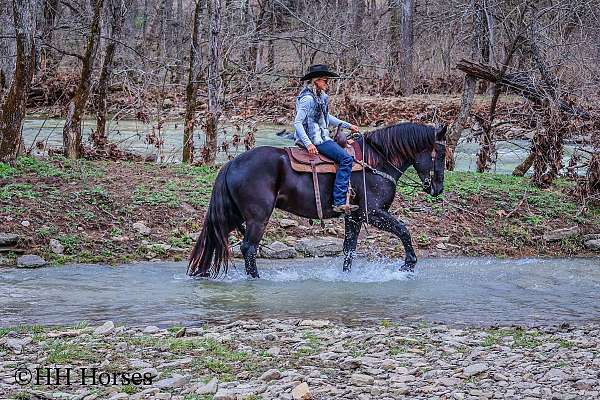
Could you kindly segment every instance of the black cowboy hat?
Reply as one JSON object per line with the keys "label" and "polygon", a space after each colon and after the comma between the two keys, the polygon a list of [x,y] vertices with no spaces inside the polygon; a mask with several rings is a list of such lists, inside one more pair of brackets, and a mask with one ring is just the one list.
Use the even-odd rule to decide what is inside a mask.
{"label": "black cowboy hat", "polygon": [[330,70],[328,66],[324,64],[317,64],[309,67],[307,73],[300,79],[303,81],[308,80],[319,77],[329,77],[336,78],[340,76],[338,74]]}

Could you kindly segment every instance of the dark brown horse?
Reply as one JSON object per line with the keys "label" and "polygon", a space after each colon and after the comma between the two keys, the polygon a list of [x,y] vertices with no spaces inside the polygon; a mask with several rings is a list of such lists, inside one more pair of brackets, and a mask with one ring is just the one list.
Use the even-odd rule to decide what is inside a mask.
{"label": "dark brown horse", "polygon": [[[223,166],[216,179],[201,233],[191,255],[187,272],[190,276],[217,277],[222,272],[226,272],[231,255],[229,241],[229,234],[236,229],[244,236],[240,249],[244,257],[246,273],[257,278],[256,256],[259,244],[274,207],[306,218],[317,219],[317,212],[311,174],[293,171],[284,149],[267,146],[261,146],[241,154]],[[367,170],[365,177],[368,222],[378,228],[396,235],[401,241],[405,250],[405,262],[401,269],[412,271],[417,261],[408,230],[403,222],[396,219],[387,211],[394,199],[398,179],[410,166],[414,167],[422,182],[424,191],[434,196],[441,194],[443,190],[445,155],[445,127],[438,129],[428,126],[409,123],[402,123],[373,131],[357,139],[364,152],[365,161],[376,170]],[[365,193],[362,172],[354,172],[350,180],[357,194],[351,202],[360,206],[352,215],[345,215],[344,270],[350,270],[362,224],[366,220],[365,205]],[[320,174],[319,180],[324,218],[340,217],[332,209],[332,193],[334,174]]]}

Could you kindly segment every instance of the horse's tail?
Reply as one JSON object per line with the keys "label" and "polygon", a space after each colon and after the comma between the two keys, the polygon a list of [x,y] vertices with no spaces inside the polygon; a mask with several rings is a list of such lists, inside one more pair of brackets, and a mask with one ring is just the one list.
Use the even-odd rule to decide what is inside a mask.
{"label": "horse's tail", "polygon": [[231,162],[227,162],[219,172],[214,185],[208,209],[205,216],[202,229],[190,257],[187,272],[191,276],[216,277],[220,275],[222,266],[226,274],[231,254],[228,240],[230,232],[237,227],[241,226],[242,218],[233,198],[232,198],[226,183],[226,178]]}

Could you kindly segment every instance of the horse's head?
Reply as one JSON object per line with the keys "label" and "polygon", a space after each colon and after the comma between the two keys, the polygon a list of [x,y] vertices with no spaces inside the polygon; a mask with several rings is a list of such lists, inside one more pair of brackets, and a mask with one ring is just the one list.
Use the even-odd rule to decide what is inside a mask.
{"label": "horse's head", "polygon": [[415,157],[413,165],[419,176],[423,185],[423,190],[433,196],[439,196],[443,191],[445,162],[446,146],[446,133],[447,127],[436,128],[434,147],[418,153]]}

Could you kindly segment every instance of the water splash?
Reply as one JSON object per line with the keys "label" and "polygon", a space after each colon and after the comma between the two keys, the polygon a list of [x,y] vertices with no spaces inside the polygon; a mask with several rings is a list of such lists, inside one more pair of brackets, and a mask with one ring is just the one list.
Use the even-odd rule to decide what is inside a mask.
{"label": "water splash", "polygon": [[[415,274],[399,270],[404,261],[383,258],[374,260],[360,259],[355,260],[352,270],[348,272],[342,271],[343,259],[339,258],[326,258],[310,260],[303,260],[299,262],[288,262],[284,265],[272,265],[267,267],[259,268],[260,278],[256,281],[287,282],[315,281],[328,282],[373,283],[396,281],[405,281],[413,278]],[[221,280],[225,282],[237,282],[249,280],[242,264],[230,268],[227,275]]]}

